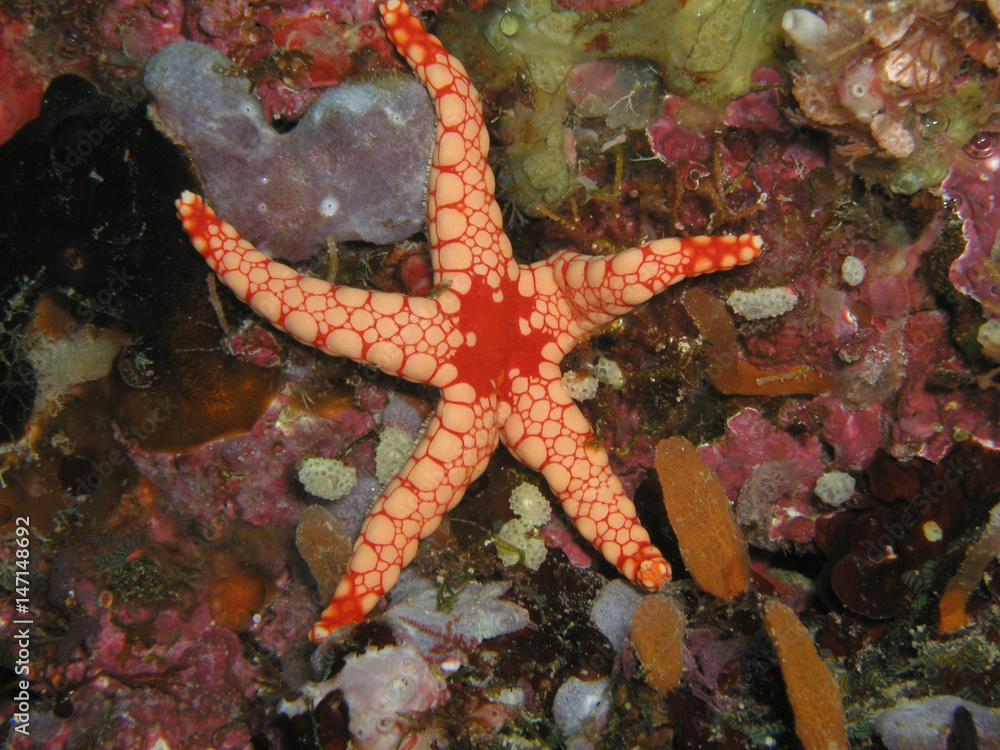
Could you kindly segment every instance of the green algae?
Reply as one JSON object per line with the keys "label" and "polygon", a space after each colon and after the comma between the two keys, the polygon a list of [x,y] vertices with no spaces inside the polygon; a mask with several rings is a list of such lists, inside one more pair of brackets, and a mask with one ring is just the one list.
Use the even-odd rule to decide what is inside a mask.
{"label": "green algae", "polygon": [[[560,132],[575,117],[589,117],[587,109],[575,110],[566,93],[567,77],[575,64],[601,59],[650,61],[666,89],[717,110],[752,88],[751,75],[759,66],[777,62],[776,51],[782,44],[780,18],[791,3],[781,0],[650,0],[637,7],[606,14],[565,10],[549,0],[497,0],[478,10],[455,6],[443,10],[435,30],[449,50],[464,62],[473,80],[489,98],[515,98],[517,104],[501,107],[498,129],[505,147],[504,174],[499,176],[501,185],[507,185],[518,208],[530,215],[538,215],[538,206],[555,207],[577,182]],[[622,117],[616,112],[605,118],[606,127],[613,130],[642,127],[649,117]],[[634,92],[637,101],[659,99],[661,92],[658,85],[652,97],[645,91]]]}

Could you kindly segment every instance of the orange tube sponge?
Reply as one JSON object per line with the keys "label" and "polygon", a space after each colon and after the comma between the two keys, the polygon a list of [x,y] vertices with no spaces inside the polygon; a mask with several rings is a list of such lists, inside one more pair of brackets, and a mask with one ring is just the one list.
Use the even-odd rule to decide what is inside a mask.
{"label": "orange tube sponge", "polygon": [[783,676],[795,719],[795,731],[806,750],[847,750],[849,746],[840,690],[818,653],[806,628],[791,609],[773,598],[765,606],[765,626],[777,651]]}
{"label": "orange tube sponge", "polygon": [[970,619],[965,609],[967,601],[981,581],[986,567],[994,557],[1000,554],[1000,505],[993,508],[988,521],[980,537],[970,546],[962,563],[957,571],[947,584],[939,605],[940,611],[939,630],[946,633],[955,631],[969,624]]}
{"label": "orange tube sponge", "polygon": [[679,606],[670,597],[651,595],[643,598],[633,613],[631,624],[631,637],[633,645],[642,665],[647,671],[646,680],[649,685],[657,690],[668,691],[679,684],[683,668],[683,634],[687,624],[686,618]]}
{"label": "orange tube sponge", "polygon": [[695,447],[683,437],[672,437],[658,442],[654,456],[654,464],[662,488],[665,506],[685,564],[697,584],[707,591],[721,598],[729,600],[741,595],[749,584],[749,559],[745,539],[738,526],[728,498],[718,476],[702,462]]}

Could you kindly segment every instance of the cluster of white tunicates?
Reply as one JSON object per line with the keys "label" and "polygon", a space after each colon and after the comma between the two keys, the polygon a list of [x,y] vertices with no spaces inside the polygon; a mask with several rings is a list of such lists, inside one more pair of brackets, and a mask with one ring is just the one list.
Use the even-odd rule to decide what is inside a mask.
{"label": "cluster of white tunicates", "polygon": [[311,494],[327,500],[336,500],[347,494],[355,485],[357,478],[356,469],[332,458],[309,457],[302,460],[298,466],[298,478],[306,490]]}
{"label": "cluster of white tunicates", "polygon": [[539,527],[548,521],[551,516],[551,509],[547,500],[535,486],[527,483],[521,483],[512,492],[510,502],[512,510],[518,517],[505,523],[497,534],[495,547],[499,558],[504,565],[513,565],[521,560],[529,569],[537,570],[547,555],[547,549],[538,532]]}
{"label": "cluster of white tunicates", "polygon": [[625,377],[619,365],[611,360],[601,356],[595,364],[578,371],[569,371],[563,374],[561,380],[562,384],[572,399],[579,401],[585,401],[596,397],[598,385],[602,383],[616,389],[623,387],[625,382]]}
{"label": "cluster of white tunicates", "polygon": [[817,479],[814,492],[826,504],[835,507],[842,505],[852,497],[855,487],[855,479],[845,472],[839,471],[831,471],[824,474]]}
{"label": "cluster of white tunicates", "polygon": [[388,483],[398,472],[413,453],[417,441],[405,430],[393,424],[384,428],[380,434],[375,456],[376,464],[375,474],[378,481],[383,484]]}
{"label": "cluster of white tunicates", "polygon": [[784,287],[773,287],[771,288],[761,288],[749,291],[736,291],[729,295],[726,302],[735,312],[750,320],[756,320],[783,315],[793,309],[798,301],[798,297],[795,293]]}

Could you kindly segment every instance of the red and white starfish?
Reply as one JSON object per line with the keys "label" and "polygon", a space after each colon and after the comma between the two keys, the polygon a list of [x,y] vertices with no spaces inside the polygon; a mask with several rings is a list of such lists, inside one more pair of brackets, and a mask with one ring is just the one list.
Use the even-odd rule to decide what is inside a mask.
{"label": "red and white starfish", "polygon": [[319,642],[340,626],[360,620],[395,583],[401,571],[416,554],[419,540],[432,533],[484,468],[500,441],[521,461],[542,474],[581,534],[630,580],[653,591],[670,579],[670,567],[637,519],[635,511],[582,413],[561,385],[560,361],[582,339],[680,279],[750,262],[760,251],[760,239],[752,235],[659,240],[610,256],[586,256],[566,251],[529,266],[515,262],[494,195],[495,180],[487,161],[489,143],[479,99],[463,67],[399,0],[387,0],[380,9],[390,39],[429,89],[439,121],[429,180],[428,235],[437,296],[429,298],[343,287],[305,276],[255,250],[195,195],[186,192],[176,204],[184,228],[220,279],[262,316],[297,339],[330,354],[374,365],[386,372],[440,388],[441,399],[413,455],[388,485],[370,511],[344,577],[311,634]]}

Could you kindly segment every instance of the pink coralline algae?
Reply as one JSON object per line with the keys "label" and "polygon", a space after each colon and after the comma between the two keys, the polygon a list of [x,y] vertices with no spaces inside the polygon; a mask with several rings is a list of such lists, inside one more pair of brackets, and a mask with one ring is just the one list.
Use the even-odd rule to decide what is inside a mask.
{"label": "pink coralline algae", "polygon": [[[332,422],[303,417],[290,433],[274,422],[278,413],[274,410],[259,423],[254,432],[217,441],[181,455],[150,453],[135,449],[133,459],[142,472],[165,493],[172,508],[203,528],[210,538],[226,525],[236,519],[258,525],[295,523],[303,507],[293,488],[294,473],[290,465],[303,455],[333,456],[351,440],[359,438],[376,426],[370,416],[358,411],[350,411]],[[216,505],[204,504],[204,497],[215,497]]]}
{"label": "pink coralline algae", "polygon": [[942,185],[942,191],[955,201],[955,209],[962,221],[962,231],[965,242],[965,250],[951,266],[949,279],[956,289],[978,301],[990,317],[1000,318],[1000,259],[997,255],[997,237],[1000,230],[1000,212],[997,205],[997,197],[1000,192],[1000,124],[996,123],[992,131],[985,130],[978,133],[956,157],[950,172]]}
{"label": "pink coralline algae", "polygon": [[42,77],[33,71],[33,59],[25,53],[25,43],[31,29],[29,24],[17,18],[4,9],[0,9],[0,79],[3,83],[0,98],[0,143],[4,142],[22,125],[38,114],[44,88]]}
{"label": "pink coralline algae", "polygon": [[[395,56],[376,19],[374,1],[297,2],[280,6],[237,0],[209,4],[192,0],[120,0],[98,3],[81,15],[79,4],[66,0],[53,0],[43,3],[14,3],[0,11],[2,85],[0,95],[0,143],[6,140],[20,125],[37,115],[44,86],[59,74],[76,73],[115,91],[128,90],[136,74],[154,53],[173,43],[187,40],[210,43],[252,72],[256,92],[269,118],[297,121],[321,89],[367,72],[373,59],[390,68]],[[437,0],[420,3],[421,9],[434,10]]]}
{"label": "pink coralline algae", "polygon": [[747,409],[728,420],[726,437],[714,445],[702,446],[699,452],[703,461],[718,474],[730,498],[736,505],[737,517],[753,542],[767,548],[774,548],[780,540],[804,542],[812,538],[817,511],[809,501],[815,481],[825,471],[821,458],[821,447],[817,439],[807,435],[798,439],[776,428],[754,409]]}
{"label": "pink coralline algae", "polygon": [[134,623],[122,622],[121,613],[77,596],[77,602],[89,608],[98,636],[87,641],[87,654],[38,675],[40,683],[48,685],[55,696],[66,695],[64,712],[40,713],[31,726],[32,747],[75,747],[89,742],[117,748],[146,748],[165,743],[169,747],[182,747],[191,742],[220,747],[241,747],[260,731],[261,723],[250,708],[256,689],[253,685],[257,670],[247,659],[238,635],[213,623],[205,604],[186,617],[175,610],[163,610],[148,625],[152,637],[140,644],[128,637]]}
{"label": "pink coralline algae", "polygon": [[812,200],[802,176],[828,163],[823,148],[811,141],[788,139],[792,127],[783,113],[786,95],[782,93],[783,75],[775,69],[764,67],[752,73],[753,90],[733,100],[721,111],[672,94],[666,96],[659,112],[645,127],[652,151],[675,175],[680,190],[678,223],[690,231],[702,231],[713,225],[705,222],[737,222],[755,217],[762,207],[761,195],[780,195],[787,201],[806,203]]}
{"label": "pink coralline algae", "polygon": [[896,445],[895,453],[902,456],[917,455],[935,461],[941,461],[949,452],[956,439],[969,439],[990,448],[1000,447],[1000,426],[996,423],[997,399],[995,390],[969,389],[962,396],[960,409],[956,392],[936,384],[963,379],[963,363],[949,342],[946,316],[940,311],[924,311],[911,316],[905,329],[904,338],[907,357],[907,378],[899,393],[898,416],[893,425],[893,435]]}
{"label": "pink coralline algae", "polygon": [[788,425],[802,425],[812,434],[818,435],[835,450],[835,465],[845,469],[859,470],[867,466],[878,450],[886,442],[885,411],[881,404],[871,404],[862,409],[853,408],[835,395],[823,395],[803,404],[797,403],[789,404],[782,413],[781,423]]}

